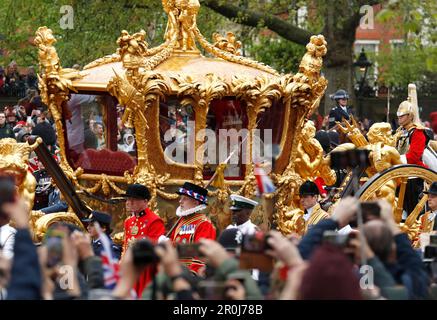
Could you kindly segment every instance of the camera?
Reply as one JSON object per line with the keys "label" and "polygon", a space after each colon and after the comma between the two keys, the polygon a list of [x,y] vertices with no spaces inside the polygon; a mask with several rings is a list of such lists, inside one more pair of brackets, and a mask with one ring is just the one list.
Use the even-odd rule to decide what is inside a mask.
{"label": "camera", "polygon": [[55,226],[50,227],[47,231],[43,242],[47,249],[47,267],[50,268],[54,267],[62,262],[63,256],[63,242],[62,244],[63,239],[66,235],[64,231],[59,229]]}
{"label": "camera", "polygon": [[437,281],[437,235],[430,235],[430,241],[429,245],[425,246],[425,248],[423,258],[423,262],[426,270],[432,281],[432,282],[436,283]]}
{"label": "camera", "polygon": [[272,248],[270,246],[267,242],[269,235],[267,235],[262,232],[259,231],[252,234],[249,234],[243,235],[242,244],[242,251],[254,253],[263,253],[267,250]]}
{"label": "camera", "polygon": [[437,235],[430,235],[430,244],[426,246],[425,245],[424,255],[424,259],[426,259],[435,260],[437,257]]}
{"label": "camera", "polygon": [[336,170],[348,169],[357,167],[365,168],[370,166],[370,162],[369,158],[370,150],[362,148],[356,148],[351,150],[335,151],[330,153],[331,163],[331,167]]}
{"label": "camera", "polygon": [[198,243],[190,243],[188,244],[178,244],[177,246],[177,250],[179,258],[184,258],[201,257],[202,255],[199,250],[200,244]]}
{"label": "camera", "polygon": [[224,282],[222,282],[211,280],[203,280],[198,283],[198,288],[199,296],[204,300],[221,300],[225,299],[225,297],[226,287]]}
{"label": "camera", "polygon": [[[359,203],[360,207],[362,216],[363,224],[364,224],[369,221],[373,220],[380,219],[381,215],[381,208],[378,202],[374,201],[367,201]],[[357,217],[355,216],[353,220],[351,220],[349,224],[351,228],[357,228],[358,226]]]}
{"label": "camera", "polygon": [[324,244],[328,243],[337,247],[344,248],[349,246],[350,240],[354,238],[355,234],[354,233],[344,234],[340,234],[336,232],[331,230],[328,230],[323,233],[323,237],[322,242]]}
{"label": "camera", "polygon": [[271,246],[267,242],[270,236],[258,230],[256,233],[243,235],[241,251],[240,258],[240,269],[258,269],[264,272],[271,272],[273,269],[273,258],[265,253],[266,250],[271,249]]}
{"label": "camera", "polygon": [[146,239],[140,239],[136,241],[132,244],[133,261],[134,265],[138,267],[144,267],[151,264],[159,263],[160,259],[155,252],[155,248],[153,244],[150,240]]}

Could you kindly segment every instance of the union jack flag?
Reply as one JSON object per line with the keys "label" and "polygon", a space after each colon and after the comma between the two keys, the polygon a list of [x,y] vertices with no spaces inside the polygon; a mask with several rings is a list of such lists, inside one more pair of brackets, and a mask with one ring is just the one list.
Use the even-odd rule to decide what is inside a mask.
{"label": "union jack flag", "polygon": [[257,183],[258,195],[260,196],[265,193],[271,193],[275,191],[276,189],[273,183],[269,177],[268,177],[263,168],[259,163],[255,163],[254,173]]}
{"label": "union jack flag", "polygon": [[111,245],[110,241],[108,237],[100,228],[100,227],[96,221],[95,225],[99,235],[99,238],[103,246],[103,249],[101,253],[102,264],[104,277],[104,285],[106,289],[114,289],[119,279],[119,265],[117,261],[112,254]]}

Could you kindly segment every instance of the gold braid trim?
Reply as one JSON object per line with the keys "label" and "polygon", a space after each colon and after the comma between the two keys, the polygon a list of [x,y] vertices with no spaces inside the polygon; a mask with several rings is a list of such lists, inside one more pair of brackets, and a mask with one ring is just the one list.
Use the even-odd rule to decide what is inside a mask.
{"label": "gold braid trim", "polygon": [[91,62],[83,67],[83,70],[91,69],[92,68],[107,64],[114,62],[120,62],[121,60],[121,56],[117,53],[113,53],[115,54],[108,55],[97,59],[92,62]]}
{"label": "gold braid trim", "polygon": [[201,33],[197,27],[193,31],[197,39],[202,47],[209,53],[224,60],[246,66],[252,67],[257,69],[268,73],[274,75],[279,76],[279,73],[271,67],[256,61],[241,56],[237,56],[229,52],[220,49],[216,47],[209,43]]}
{"label": "gold braid trim", "polygon": [[[175,35],[175,36],[168,45],[165,45],[163,49],[157,54],[153,55],[150,59],[145,59],[144,65],[144,69],[147,70],[152,70],[154,69],[160,64],[169,58],[172,54],[177,44],[177,35]],[[152,51],[148,51],[147,54],[152,54]]]}

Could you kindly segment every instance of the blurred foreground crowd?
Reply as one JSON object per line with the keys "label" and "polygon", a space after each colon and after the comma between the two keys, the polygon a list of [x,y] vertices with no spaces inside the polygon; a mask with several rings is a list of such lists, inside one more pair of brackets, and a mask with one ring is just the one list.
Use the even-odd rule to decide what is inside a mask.
{"label": "blurred foreground crowd", "polygon": [[[422,249],[414,249],[408,237],[394,220],[391,206],[384,200],[377,200],[375,212],[367,212],[363,224],[355,224],[362,205],[356,198],[349,197],[341,200],[335,208],[331,216],[313,225],[302,238],[286,237],[274,230],[263,233],[255,228],[250,231],[250,220],[233,219],[237,226],[225,229],[215,238],[200,238],[196,245],[187,246],[182,242],[175,245],[170,241],[151,241],[143,239],[126,246],[120,261],[109,237],[102,237],[102,233],[109,233],[109,225],[104,213],[94,211],[86,234],[76,226],[65,223],[54,224],[48,229],[44,242],[34,245],[29,227],[29,210],[22,199],[17,197],[6,199],[2,195],[9,194],[15,189],[5,181],[1,184],[0,201],[0,236],[3,246],[0,256],[0,286],[3,299],[158,299],[162,300],[173,299],[187,300],[208,299],[242,300],[247,299],[280,299],[291,300],[326,299],[436,299],[437,243],[433,234],[423,235]],[[429,197],[428,204],[433,215],[437,212],[437,181],[426,193]],[[194,272],[192,267],[187,268],[182,258],[187,255],[199,257],[204,264]],[[233,214],[237,215],[245,207],[254,203],[243,197],[236,197],[234,201]],[[141,291],[135,289],[146,271],[151,279]],[[10,220],[14,223],[13,241],[4,240]],[[141,218],[141,214],[128,218],[124,227]],[[131,188],[127,197],[134,197],[140,193]],[[132,226],[130,236],[143,231]],[[338,233],[347,226],[353,226],[349,233]],[[134,212],[134,202],[128,200],[128,204]],[[180,205],[184,205],[182,188]],[[100,241],[100,249],[96,250],[96,241]],[[143,212],[150,214],[147,208]]]}

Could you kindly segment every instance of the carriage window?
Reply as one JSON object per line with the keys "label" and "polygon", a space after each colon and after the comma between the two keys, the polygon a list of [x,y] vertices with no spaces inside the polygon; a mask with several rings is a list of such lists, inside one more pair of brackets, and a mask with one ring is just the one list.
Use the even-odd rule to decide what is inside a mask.
{"label": "carriage window", "polygon": [[126,170],[132,172],[136,164],[136,147],[134,133],[133,129],[125,128],[121,121],[123,115],[123,111],[121,107],[116,107],[116,100],[109,95],[73,94],[67,104],[71,117],[65,121],[66,131],[66,144],[68,148],[68,160],[71,166],[75,169],[79,167],[83,168],[86,173],[104,173],[112,175],[123,175]]}
{"label": "carriage window", "polygon": [[[224,173],[225,178],[231,180],[244,178],[245,170],[245,165],[249,163],[250,159],[246,157],[246,151],[248,140],[248,120],[245,103],[231,98],[226,98],[219,100],[211,101],[206,120],[206,127],[204,144],[205,148],[203,158],[203,175],[206,180],[212,176],[220,163],[227,163]],[[160,103],[160,126],[161,142],[164,152],[168,158],[178,163],[193,164],[196,154],[194,149],[195,141],[195,116],[191,106],[182,107],[176,99],[171,99],[166,103]],[[259,115],[253,141],[252,158],[254,162],[272,161],[272,150],[274,145],[280,145],[283,125],[284,111],[282,104],[274,104],[271,108]]]}
{"label": "carriage window", "polygon": [[194,119],[194,111],[192,106],[182,106],[177,99],[169,99],[165,102],[160,102],[160,128],[161,144],[167,158],[179,163],[191,164],[194,163],[193,151],[194,149],[194,132],[195,128]]}
{"label": "carriage window", "polygon": [[118,104],[116,108],[117,112],[117,150],[128,153],[132,156],[136,157],[137,148],[136,143],[135,136],[135,132],[134,128],[128,128],[123,124],[122,119],[123,121],[124,109],[120,106]]}
{"label": "carriage window", "polygon": [[[244,153],[247,140],[247,119],[245,106],[239,101],[232,99],[212,100],[207,117],[207,149],[204,156],[204,169],[203,174],[205,179],[209,179],[213,175],[217,168],[218,164],[226,162],[227,166],[224,172],[224,177],[228,179],[240,179],[244,177],[245,159]],[[214,139],[215,151],[213,144],[208,142]]]}

